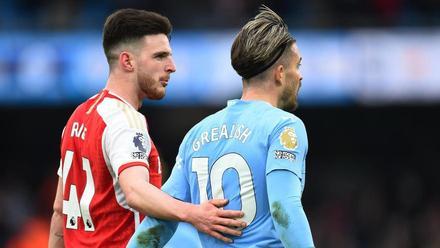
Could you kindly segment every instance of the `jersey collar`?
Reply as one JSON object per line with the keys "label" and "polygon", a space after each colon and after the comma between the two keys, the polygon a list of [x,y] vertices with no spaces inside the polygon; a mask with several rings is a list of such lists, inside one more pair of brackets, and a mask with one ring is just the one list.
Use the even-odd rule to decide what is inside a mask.
{"label": "jersey collar", "polygon": [[229,100],[227,101],[227,105],[228,107],[231,106],[241,103],[242,104],[263,104],[267,105],[271,107],[274,107],[271,104],[265,101],[261,100],[249,100],[233,99],[234,100]]}
{"label": "jersey collar", "polygon": [[125,103],[134,110],[137,111],[139,111],[127,101],[123,98],[115,93],[108,90],[105,91],[108,91],[109,94],[117,98]]}

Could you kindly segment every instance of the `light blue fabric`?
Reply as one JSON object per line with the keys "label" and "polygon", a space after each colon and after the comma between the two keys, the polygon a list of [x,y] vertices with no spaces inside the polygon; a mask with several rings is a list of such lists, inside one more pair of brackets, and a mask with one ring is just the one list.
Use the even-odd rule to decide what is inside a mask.
{"label": "light blue fabric", "polygon": [[301,202],[301,196],[302,188],[301,183],[298,177],[288,170],[274,170],[267,175],[267,182],[269,201],[270,207],[276,230],[277,230],[283,244],[287,248],[292,248],[296,247],[301,248],[310,247],[314,247],[311,231],[304,211]]}
{"label": "light blue fabric", "polygon": [[177,222],[159,220],[155,218],[150,217],[146,217],[140,224],[136,229],[134,234],[129,241],[126,248],[163,247],[168,242],[175,232],[177,228]]}
{"label": "light blue fabric", "polygon": [[198,235],[197,231],[190,223],[180,223],[169,221],[163,221],[148,216],[137,228],[135,233],[128,243],[127,248],[161,247],[170,248],[178,248],[183,247],[200,248],[202,247]]}
{"label": "light blue fabric", "polygon": [[[274,225],[269,201],[268,193],[288,191],[285,187],[296,187],[287,183],[281,186],[273,184],[274,189],[267,189],[267,178],[277,170],[282,170],[293,175],[300,180],[299,196],[304,189],[305,175],[305,159],[308,147],[307,135],[304,125],[300,119],[294,115],[274,107],[264,101],[251,101],[233,100],[228,102],[228,106],[222,110],[204,119],[189,131],[181,144],[171,176],[162,189],[172,196],[181,200],[198,204],[206,200],[216,198],[226,198],[230,203],[224,208],[245,211],[244,219],[248,224],[240,237],[231,237],[235,242],[228,244],[199,232],[200,241],[204,247],[284,247],[279,236],[285,232]],[[304,233],[310,233],[310,228],[302,222],[301,226],[288,229],[288,235],[299,236],[289,233],[297,228],[307,229]],[[292,209],[288,208],[286,213],[293,218],[299,218],[298,209]],[[284,208],[290,205],[283,200],[276,198]],[[311,240],[311,236],[305,238]]]}

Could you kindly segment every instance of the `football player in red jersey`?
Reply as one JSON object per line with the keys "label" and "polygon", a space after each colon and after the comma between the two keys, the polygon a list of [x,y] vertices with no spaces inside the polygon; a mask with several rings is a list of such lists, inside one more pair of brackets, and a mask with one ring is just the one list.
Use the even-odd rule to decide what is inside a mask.
{"label": "football player in red jersey", "polygon": [[107,18],[103,32],[103,46],[110,68],[110,73],[105,89],[77,107],[64,128],[61,143],[61,160],[58,172],[59,180],[54,206],[48,247],[125,247],[136,227],[146,214],[157,218],[188,222],[194,225],[197,229],[224,241],[231,241],[224,234],[238,235],[242,234],[234,227],[244,227],[245,223],[234,219],[244,216],[241,211],[226,211],[218,208],[227,204],[227,200],[213,200],[197,206],[176,200],[159,190],[161,183],[160,160],[154,144],[149,135],[145,117],[137,111],[145,98],[156,100],[163,98],[171,74],[176,70],[173,60],[169,40],[171,25],[167,18],[156,13],[142,10],[124,9],[115,12]]}

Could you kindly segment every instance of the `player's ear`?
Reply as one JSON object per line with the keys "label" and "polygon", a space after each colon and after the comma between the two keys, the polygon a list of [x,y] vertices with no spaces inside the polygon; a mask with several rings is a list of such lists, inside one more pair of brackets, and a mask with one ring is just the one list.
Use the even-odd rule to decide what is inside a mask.
{"label": "player's ear", "polygon": [[275,82],[278,85],[283,83],[284,82],[285,74],[285,70],[283,65],[281,64],[276,66],[273,73]]}
{"label": "player's ear", "polygon": [[122,51],[119,55],[119,63],[123,71],[132,72],[134,71],[134,63],[135,63],[133,54],[130,54],[132,53],[126,51]]}

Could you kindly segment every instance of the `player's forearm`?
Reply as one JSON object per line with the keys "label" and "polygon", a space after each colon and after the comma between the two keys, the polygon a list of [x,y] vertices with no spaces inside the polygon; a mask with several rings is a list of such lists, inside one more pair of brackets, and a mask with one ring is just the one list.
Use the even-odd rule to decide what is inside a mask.
{"label": "player's forearm", "polygon": [[129,206],[137,210],[146,215],[161,219],[176,221],[188,221],[189,214],[194,206],[190,204],[177,200],[171,197],[147,182],[143,182],[139,183],[135,183],[131,184],[127,190],[126,195],[127,202]]}
{"label": "player's forearm", "polygon": [[191,210],[194,206],[175,199],[149,183],[149,176],[148,171],[145,167],[139,166],[133,166],[122,171],[119,176],[119,184],[125,196],[126,201],[129,206],[148,216],[154,217],[167,220],[180,221],[186,221]]}
{"label": "player's forearm", "polygon": [[267,174],[267,185],[268,195],[271,213],[273,218],[275,227],[280,237],[282,242],[285,247],[309,248],[314,246],[310,227],[301,203],[301,183],[298,177],[292,172],[285,170],[272,171],[268,176]]}
{"label": "player's forearm", "polygon": [[309,248],[314,247],[313,242],[312,236],[309,224],[304,211],[302,207],[301,202],[297,199],[286,199],[282,201],[271,202],[271,214],[274,219],[274,223],[275,227],[279,234],[282,242],[286,248],[294,247],[301,248]]}
{"label": "player's forearm", "polygon": [[49,243],[48,247],[51,248],[63,248],[64,246],[63,231],[63,219],[62,215],[58,212],[54,211],[51,221],[50,231],[49,236]]}

